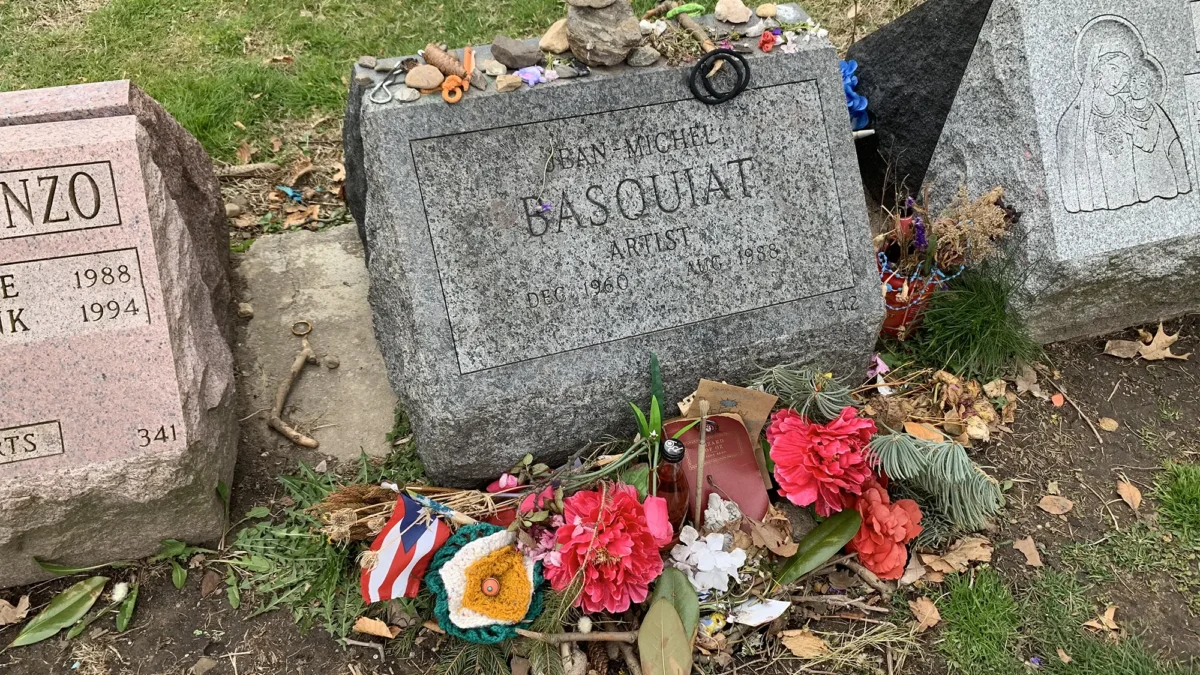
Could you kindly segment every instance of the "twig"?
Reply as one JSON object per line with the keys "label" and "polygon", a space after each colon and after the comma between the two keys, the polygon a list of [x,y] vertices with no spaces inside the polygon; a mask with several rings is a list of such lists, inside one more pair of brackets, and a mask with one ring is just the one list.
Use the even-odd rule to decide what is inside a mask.
{"label": "twig", "polygon": [[856,599],[838,595],[822,595],[820,596],[794,596],[790,599],[796,603],[805,603],[824,604],[830,607],[854,607],[867,612],[873,612],[885,614],[891,613],[889,609],[882,607],[873,606],[863,602],[861,598]]}
{"label": "twig", "polygon": [[620,651],[626,663],[628,669],[632,675],[642,675],[639,661],[633,650],[632,645],[623,643],[619,645]]}
{"label": "twig", "polygon": [[893,591],[887,584],[882,581],[872,572],[857,562],[850,561],[846,561],[841,564],[857,574],[865,583],[873,588],[881,594],[886,601],[890,601]]}
{"label": "twig", "polygon": [[1046,381],[1052,385],[1077,412],[1093,432],[1098,442],[1102,445],[1104,441],[1099,432],[1088,416],[1084,414],[1080,407],[1076,404],[1074,400],[1066,394],[1064,390],[1051,378],[1047,377]]}
{"label": "twig", "polygon": [[561,644],[575,642],[619,642],[633,645],[637,640],[637,632],[602,632],[580,633],[543,633],[517,628],[516,633],[521,636],[550,644]]}
{"label": "twig", "polygon": [[372,642],[359,641],[348,638],[343,638],[343,642],[347,645],[358,646],[368,648],[373,648],[377,650],[381,659],[381,663],[384,662],[385,656],[384,648],[380,643]]}
{"label": "twig", "polygon": [[250,164],[224,167],[218,168],[215,172],[218,178],[264,178],[281,170],[278,164],[267,162]]}
{"label": "twig", "polygon": [[1114,527],[1117,531],[1121,530],[1116,517],[1109,504],[1097,491],[1084,481],[1080,480],[1080,484],[1082,485],[1094,494],[1108,512],[1113,522]]}
{"label": "twig", "polygon": [[283,421],[282,416],[284,406],[294,382],[310,359],[315,360],[315,356],[307,337],[302,337],[302,348],[294,360],[287,377],[278,388],[268,425],[286,437],[294,443],[301,446],[314,449],[319,447],[318,441],[301,433]]}

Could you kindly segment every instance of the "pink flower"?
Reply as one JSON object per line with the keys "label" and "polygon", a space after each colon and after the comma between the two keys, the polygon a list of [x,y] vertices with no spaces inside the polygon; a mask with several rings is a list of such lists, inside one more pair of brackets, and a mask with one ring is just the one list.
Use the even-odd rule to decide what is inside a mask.
{"label": "pink flower", "polygon": [[497,480],[488,485],[486,489],[487,493],[500,493],[509,491],[519,486],[520,482],[517,476],[507,473],[503,473]]}
{"label": "pink flower", "polygon": [[519,514],[526,514],[547,509],[550,505],[554,503],[554,487],[548,486],[539,493],[526,495],[522,500],[518,508]]}
{"label": "pink flower", "polygon": [[669,520],[667,503],[665,498],[654,496],[647,496],[643,504],[643,508],[649,530],[654,538],[656,546],[660,548],[670,543],[674,536],[674,530]]}
{"label": "pink flower", "polygon": [[882,579],[899,579],[903,575],[907,561],[907,544],[924,529],[919,525],[922,515],[916,501],[903,499],[892,504],[887,491],[874,481],[864,484],[862,494],[857,500],[855,507],[862,515],[863,521],[859,531],[846,547],[847,552],[857,552],[862,565]]}
{"label": "pink flower", "polygon": [[771,449],[770,455],[775,464],[774,475],[780,486],[780,493],[797,506],[815,505],[815,512],[823,518],[851,506],[862,490],[862,484],[873,475],[864,450],[876,429],[873,420],[857,417],[857,411],[852,407],[844,408],[838,418],[824,425],[812,423],[791,409],[780,410],[773,415],[767,434]]}
{"label": "pink flower", "polygon": [[616,614],[625,611],[634,603],[642,603],[648,596],[650,583],[662,573],[663,563],[642,506],[626,486],[606,485],[597,491],[580,491],[565,500],[565,524],[556,531],[558,550],[544,559],[545,575],[555,590],[563,591],[577,578],[582,578],[583,588],[576,603],[587,613],[606,611]]}

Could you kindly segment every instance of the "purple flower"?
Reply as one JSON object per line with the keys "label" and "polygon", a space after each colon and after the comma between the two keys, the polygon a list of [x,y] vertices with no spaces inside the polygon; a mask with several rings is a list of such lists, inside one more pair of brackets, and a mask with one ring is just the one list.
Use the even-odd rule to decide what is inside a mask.
{"label": "purple flower", "polygon": [[1034,656],[1030,658],[1030,662],[1035,666],[1040,667],[1042,666],[1042,660],[1039,656]]}
{"label": "purple flower", "polygon": [[541,213],[547,213],[551,211],[553,207],[553,204],[549,202],[539,202],[539,209]]}
{"label": "purple flower", "polygon": [[919,252],[925,252],[928,246],[926,226],[921,216],[914,217],[914,247]]}

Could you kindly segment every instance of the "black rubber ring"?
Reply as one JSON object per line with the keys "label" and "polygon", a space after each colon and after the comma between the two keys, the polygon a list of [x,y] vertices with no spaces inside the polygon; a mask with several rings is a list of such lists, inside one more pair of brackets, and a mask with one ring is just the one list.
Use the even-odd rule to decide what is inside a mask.
{"label": "black rubber ring", "polygon": [[[723,103],[733,99],[745,90],[749,83],[750,76],[749,65],[742,55],[729,49],[716,49],[704,55],[691,69],[688,79],[688,87],[695,98],[706,104],[711,105]],[[736,81],[733,88],[726,92],[719,92],[713,89],[707,74],[717,62],[726,62],[735,72]],[[699,90],[702,84],[705,92]]]}

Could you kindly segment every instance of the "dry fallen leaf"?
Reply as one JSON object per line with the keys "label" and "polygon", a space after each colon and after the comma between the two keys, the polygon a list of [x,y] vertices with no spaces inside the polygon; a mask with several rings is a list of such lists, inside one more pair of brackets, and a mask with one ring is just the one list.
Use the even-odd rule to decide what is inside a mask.
{"label": "dry fallen leaf", "polygon": [[320,205],[313,204],[307,207],[299,207],[289,212],[284,221],[283,228],[288,229],[305,224],[311,220],[314,221],[320,218]]}
{"label": "dry fallen leaf", "polygon": [[911,585],[920,580],[926,576],[927,571],[924,565],[920,560],[919,556],[914,554],[911,557],[904,573],[898,582],[898,586],[902,587]]}
{"label": "dry fallen leaf", "polygon": [[531,661],[528,659],[518,655],[514,655],[512,658],[510,671],[511,675],[528,675],[531,671]]}
{"label": "dry fallen leaf", "polygon": [[363,616],[357,619],[353,627],[355,632],[391,639],[397,636],[400,632],[400,628],[392,628],[382,621]]}
{"label": "dry fallen leaf", "polygon": [[1027,566],[1034,567],[1042,567],[1043,565],[1038,548],[1032,537],[1028,536],[1024,538],[1013,542],[1013,548],[1025,555]]}
{"label": "dry fallen leaf", "polygon": [[281,139],[277,136],[271,136],[272,152],[274,153],[278,153],[282,147],[283,143]]}
{"label": "dry fallen leaf", "polygon": [[997,379],[983,385],[983,393],[990,399],[1003,398],[1007,391],[1007,381],[1001,379]]}
{"label": "dry fallen leaf", "polygon": [[1119,631],[1119,626],[1115,620],[1115,613],[1118,608],[1116,605],[1109,605],[1106,609],[1103,615],[1096,619],[1085,622],[1083,626],[1101,632],[1114,632]]}
{"label": "dry fallen leaf", "polygon": [[1038,506],[1045,511],[1053,515],[1063,515],[1070,512],[1074,506],[1072,501],[1060,496],[1050,495],[1046,495],[1039,501]]}
{"label": "dry fallen leaf", "polygon": [[255,152],[255,150],[245,141],[243,141],[236,152],[240,164],[244,165],[249,163]]}
{"label": "dry fallen leaf", "polygon": [[314,171],[314,166],[310,158],[302,155],[290,166],[290,176],[288,180],[287,185],[295,187],[300,180]]}
{"label": "dry fallen leaf", "polygon": [[0,627],[17,623],[21,621],[27,616],[30,606],[30,599],[28,595],[24,595],[20,597],[15,606],[5,600],[0,599]]}
{"label": "dry fallen leaf", "polygon": [[825,640],[807,630],[787,630],[779,633],[779,637],[783,645],[796,657],[807,659],[814,659],[829,654],[831,650]]}
{"label": "dry fallen leaf", "polygon": [[943,573],[957,573],[966,571],[971,562],[990,562],[992,558],[993,544],[988,540],[981,537],[967,537],[954,544],[945,555],[941,556],[933,554],[921,554],[922,561],[931,571]]}
{"label": "dry fallen leaf", "polygon": [[914,422],[904,422],[904,428],[905,432],[920,439],[935,442],[941,442],[945,440],[944,435],[928,425]]}
{"label": "dry fallen leaf", "polygon": [[1180,355],[1172,353],[1171,347],[1179,338],[1179,332],[1173,335],[1167,334],[1160,323],[1156,334],[1151,338],[1148,333],[1139,329],[1141,341],[1111,340],[1105,344],[1104,354],[1126,359],[1132,359],[1139,356],[1148,361],[1155,361],[1167,359],[1187,360],[1191,353]]}
{"label": "dry fallen leaf", "polygon": [[218,662],[210,657],[205,656],[200,658],[189,670],[190,675],[204,675],[219,665]]}
{"label": "dry fallen leaf", "polygon": [[913,614],[915,621],[915,633],[921,633],[928,629],[937,625],[941,620],[940,613],[936,606],[929,598],[922,596],[913,601],[909,601],[909,607]]}
{"label": "dry fallen leaf", "polygon": [[752,540],[754,546],[765,547],[773,553],[784,558],[789,558],[797,553],[798,543],[794,542],[788,532],[774,522],[759,522],[751,520]]}
{"label": "dry fallen leaf", "polygon": [[209,569],[203,576],[201,582],[201,597],[206,598],[216,593],[224,587],[224,580],[221,574],[215,570]]}
{"label": "dry fallen leaf", "polygon": [[1072,661],[1071,657],[1062,648],[1058,648],[1057,653],[1058,657],[1062,663],[1066,664],[1070,664]]}
{"label": "dry fallen leaf", "polygon": [[1021,371],[1015,379],[1018,394],[1028,392],[1041,399],[1046,400],[1048,396],[1037,383],[1037,372],[1030,366],[1026,364],[1021,366]]}
{"label": "dry fallen leaf", "polygon": [[341,162],[332,164],[333,172],[330,182],[337,183],[343,183],[346,178],[346,171],[344,166]]}
{"label": "dry fallen leaf", "polygon": [[1114,432],[1118,430],[1120,426],[1119,422],[1114,419],[1105,417],[1099,419],[1098,424],[1100,428],[1107,432]]}
{"label": "dry fallen leaf", "polygon": [[1059,481],[1049,481],[1047,485],[1047,493],[1051,495],[1057,495],[1061,494],[1060,492]]}
{"label": "dry fallen leaf", "polygon": [[990,440],[990,431],[986,422],[978,416],[967,417],[966,432],[969,438],[977,441],[986,442]]}
{"label": "dry fallen leaf", "polygon": [[1130,482],[1123,480],[1118,480],[1116,484],[1116,490],[1124,502],[1127,503],[1135,512],[1139,509],[1142,499],[1142,495],[1139,489]]}

